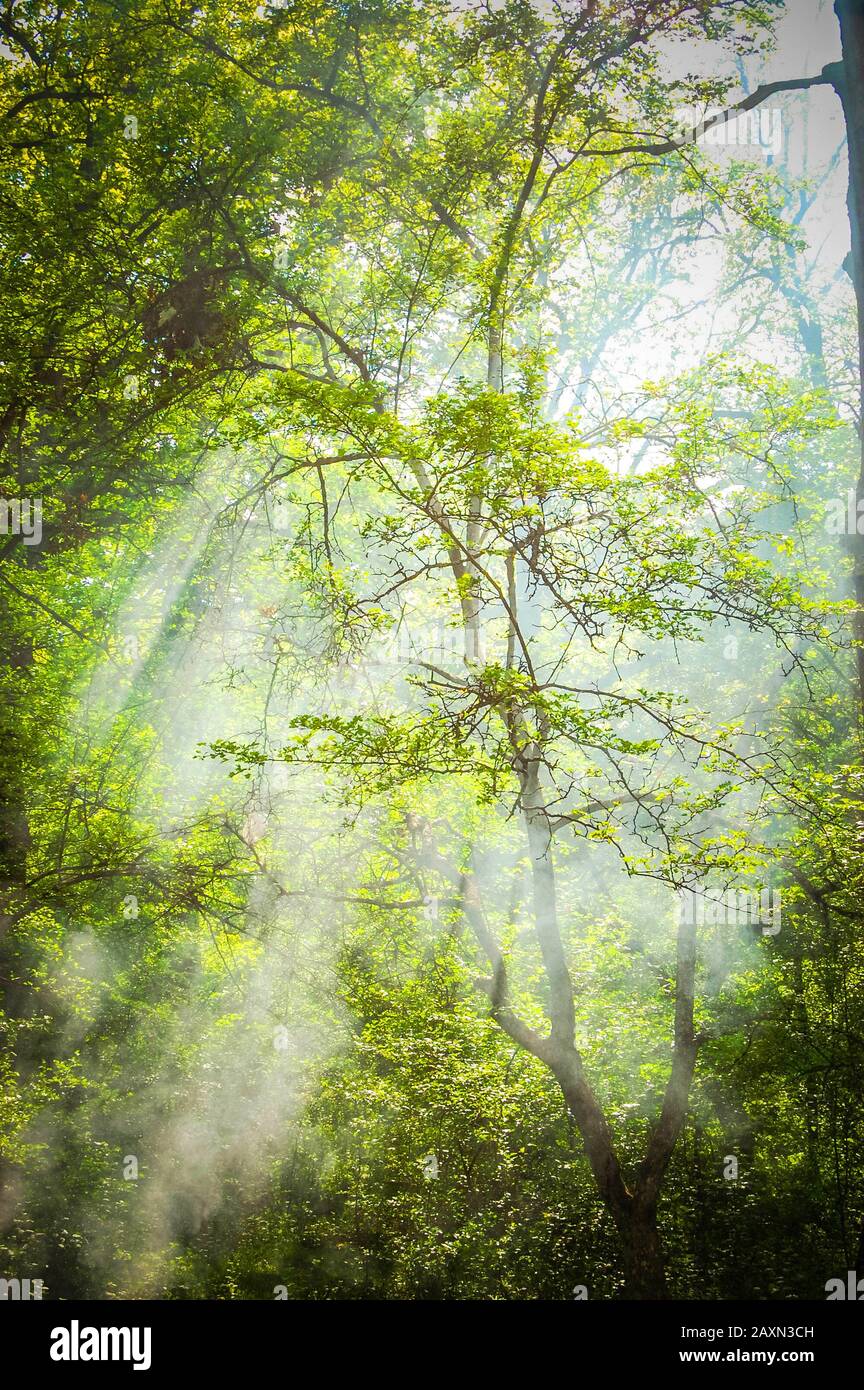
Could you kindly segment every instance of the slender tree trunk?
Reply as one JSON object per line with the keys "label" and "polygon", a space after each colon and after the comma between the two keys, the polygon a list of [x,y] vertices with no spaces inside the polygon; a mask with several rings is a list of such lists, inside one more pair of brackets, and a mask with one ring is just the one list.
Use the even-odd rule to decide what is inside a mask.
{"label": "slender tree trunk", "polygon": [[[864,511],[864,0],[835,0],[834,7],[840,26],[842,62],[831,67],[831,80],[842,104],[847,134],[848,166],[849,170],[847,199],[850,227],[851,248],[848,264],[856,296],[859,362],[859,419],[860,465],[856,493],[856,533],[850,539],[853,555],[856,604],[854,634],[861,644],[856,653],[861,720],[864,725],[864,536],[857,533]],[[856,1262],[859,1277],[864,1267],[864,1219],[862,1219]]]}
{"label": "slender tree trunk", "polygon": [[532,867],[535,925],[550,993],[550,1064],[580,1130],[601,1197],[612,1216],[621,1241],[626,1295],[630,1299],[663,1299],[668,1296],[662,1247],[657,1224],[657,1201],[666,1167],[683,1124],[696,1052],[692,1026],[695,961],[695,926],[683,923],[679,929],[675,1056],[666,1100],[635,1184],[629,1188],[622,1174],[607,1121],[584,1074],[582,1062],[574,1044],[575,1014],[572,983],[559,929],[553,859],[553,840],[542,804],[538,761],[533,759],[523,783],[523,806]]}
{"label": "slender tree trunk", "polygon": [[668,1297],[665,1268],[661,1239],[657,1224],[656,1198],[643,1196],[638,1189],[631,1191],[624,1182],[606,1120],[582,1072],[581,1062],[574,1049],[568,1054],[557,1058],[550,1064],[580,1131],[600,1195],[614,1222],[621,1245],[626,1297],[633,1300],[662,1300]]}
{"label": "slender tree trunk", "polygon": [[[831,69],[832,81],[842,103],[847,133],[849,178],[847,198],[851,237],[850,270],[856,296],[859,356],[859,435],[861,443],[860,468],[856,491],[856,516],[864,517],[864,239],[864,98],[864,0],[834,0],[841,33],[842,62]],[[855,620],[855,635],[861,645],[856,654],[860,704],[864,714],[864,536],[856,534],[850,537],[854,560],[854,579],[857,608]]]}
{"label": "slender tree trunk", "polygon": [[0,711],[0,940],[10,924],[16,896],[26,878],[26,862],[30,838],[24,795],[19,718],[26,696],[26,676],[33,659],[32,644],[18,635],[14,617],[8,612],[4,596],[0,594],[0,625],[3,635],[0,644],[0,675],[2,679],[2,707]]}

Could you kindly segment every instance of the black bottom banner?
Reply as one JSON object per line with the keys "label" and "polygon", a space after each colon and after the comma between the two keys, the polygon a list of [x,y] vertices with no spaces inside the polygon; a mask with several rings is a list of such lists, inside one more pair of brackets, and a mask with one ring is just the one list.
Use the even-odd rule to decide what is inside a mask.
{"label": "black bottom banner", "polygon": [[523,1358],[529,1353],[521,1332],[540,1334],[535,1349],[543,1361],[569,1346],[582,1365],[587,1354],[613,1370],[698,1372],[702,1367],[760,1367],[769,1375],[788,1366],[806,1366],[823,1377],[855,1364],[862,1331],[858,1316],[833,1302],[700,1303],[696,1302],[454,1303],[437,1304],[333,1302],[72,1302],[7,1300],[0,1313],[5,1353],[14,1348],[24,1367],[58,1380],[130,1373],[162,1379],[166,1374],[225,1373],[285,1363],[286,1349],[324,1361],[330,1374],[341,1357],[355,1378],[365,1359],[370,1371],[380,1370],[381,1336],[407,1335],[422,1353],[423,1372],[454,1373],[454,1337],[458,1337],[460,1368],[498,1361],[503,1347],[518,1345]]}

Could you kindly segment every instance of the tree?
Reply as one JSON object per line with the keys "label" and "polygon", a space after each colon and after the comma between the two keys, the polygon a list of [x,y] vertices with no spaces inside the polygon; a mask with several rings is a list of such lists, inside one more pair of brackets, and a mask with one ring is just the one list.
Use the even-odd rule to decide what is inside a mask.
{"label": "tree", "polygon": [[[557,275],[566,283],[578,237],[589,239],[609,180],[625,180],[629,197],[643,176],[624,160],[632,135],[612,96],[638,71],[643,119],[671,127],[670,95],[646,47],[659,21],[588,8],[550,28],[520,9],[464,25],[457,88],[445,87],[434,107],[435,140],[446,158],[430,173],[425,155],[411,159],[411,126],[388,133],[385,183],[377,161],[365,174],[372,188],[359,217],[352,183],[350,209],[338,185],[326,213],[328,223],[362,225],[368,279],[355,306],[337,311],[373,333],[376,346],[342,353],[360,374],[359,388],[328,384],[300,399],[332,439],[338,491],[371,474],[381,497],[362,534],[380,575],[366,593],[344,593],[344,576],[325,563],[320,583],[343,615],[348,637],[424,588],[463,631],[463,663],[418,659],[418,709],[406,718],[316,715],[294,721],[305,731],[283,755],[339,768],[365,795],[380,796],[411,784],[423,801],[436,777],[467,780],[480,805],[498,805],[521,819],[532,883],[534,932],[543,967],[548,1034],[527,1022],[513,994],[504,937],[512,924],[483,901],[472,831],[424,816],[408,826],[415,840],[397,854],[456,894],[492,974],[484,983],[492,1015],[509,1037],[551,1069],[579,1126],[597,1186],[618,1227],[632,1296],[662,1296],[665,1286],[655,1217],[663,1179],[681,1129],[700,1038],[694,1020],[695,924],[682,919],[677,932],[673,1062],[664,1098],[634,1177],[626,1178],[576,1041],[577,1003],[556,878],[556,840],[574,832],[594,841],[646,840],[648,855],[623,850],[631,867],[680,881],[688,829],[730,790],[723,775],[768,776],[768,764],[740,752],[734,739],[708,731],[665,692],[644,690],[634,672],[642,640],[698,640],[704,624],[734,620],[771,633],[783,648],[822,630],[808,604],[758,559],[747,513],[732,505],[725,520],[693,530],[681,518],[706,507],[700,484],[712,454],[695,406],[682,411],[666,463],[624,481],[584,455],[577,427],[555,424],[545,414],[544,309]],[[472,330],[451,351],[466,374],[454,390],[438,393],[405,424],[387,407],[408,397],[404,366],[432,335],[425,321],[443,300],[462,307]],[[686,6],[662,15],[660,29],[685,33],[714,19],[723,33],[731,15]],[[631,670],[608,688],[594,678],[598,655],[622,651]],[[707,762],[716,776],[681,796],[680,769]],[[341,547],[322,481],[328,561]],[[645,423],[622,418],[606,437],[640,436]],[[781,439],[748,433],[754,454],[769,454]],[[806,428],[801,410],[787,409],[787,440]],[[725,449],[747,453],[747,442],[728,431]],[[379,247],[399,266],[395,287]],[[677,153],[675,142],[660,142],[657,156]],[[217,747],[225,755],[245,753],[227,740]]]}

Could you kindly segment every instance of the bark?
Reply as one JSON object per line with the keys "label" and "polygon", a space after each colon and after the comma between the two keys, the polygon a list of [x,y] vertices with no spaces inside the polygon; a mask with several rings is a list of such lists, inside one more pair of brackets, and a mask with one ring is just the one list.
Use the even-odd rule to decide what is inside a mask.
{"label": "bark", "polygon": [[[840,26],[842,53],[842,62],[830,69],[832,83],[841,101],[847,132],[849,178],[847,199],[851,237],[851,251],[848,263],[856,296],[859,358],[859,436],[861,444],[859,474],[856,489],[856,516],[864,515],[864,243],[861,238],[864,225],[864,0],[835,0],[835,10]],[[864,713],[864,536],[856,534],[850,538],[854,564],[854,580],[857,608],[855,618],[855,637],[861,645],[856,652],[860,707]]]}
{"label": "bark", "polygon": [[25,803],[19,739],[18,716],[26,695],[24,684],[33,656],[31,644],[16,635],[14,615],[9,614],[5,603],[0,595],[0,625],[4,634],[0,649],[0,668],[4,693],[0,715],[0,939],[12,921],[16,898],[25,880],[27,855],[30,844],[30,835]]}
{"label": "bark", "polygon": [[657,1223],[657,1200],[644,1192],[638,1183],[632,1190],[625,1183],[615,1151],[612,1136],[602,1111],[585,1078],[578,1053],[573,1048],[569,1054],[556,1059],[552,1067],[569,1108],[577,1123],[600,1195],[612,1217],[620,1240],[625,1278],[625,1296],[632,1300],[665,1300],[668,1296],[662,1245]]}
{"label": "bark", "polygon": [[662,1301],[668,1298],[664,1259],[656,1219],[656,1208],[636,1203],[632,1208],[629,1223],[619,1230],[622,1242],[627,1283],[625,1292],[630,1300]]}
{"label": "bark", "polygon": [[552,850],[552,839],[544,813],[535,806],[536,792],[528,792],[524,813],[531,864],[534,905],[535,929],[549,987],[549,1009],[552,1041],[566,1047],[573,1045],[575,1018],[572,983],[559,929]]}
{"label": "bark", "polygon": [[664,1176],[686,1117],[690,1089],[701,1038],[694,1034],[696,943],[696,924],[686,920],[686,914],[682,913],[678,928],[674,1041],[673,1061],[660,1116],[650,1136],[645,1157],[639,1171],[637,1186],[640,1199],[650,1204],[656,1203]]}
{"label": "bark", "polygon": [[[550,1034],[546,1039],[517,1024],[510,1012],[499,1007],[497,1017],[505,1031],[545,1062],[555,1077],[578,1128],[599,1193],[614,1222],[621,1244],[627,1298],[662,1300],[668,1296],[662,1247],[657,1224],[657,1205],[665,1173],[684,1124],[699,1041],[693,1031],[696,945],[695,924],[682,921],[679,927],[674,1051],[671,1073],[661,1113],[649,1139],[645,1157],[631,1186],[625,1181],[607,1120],[588,1080],[575,1041],[574,991],[559,926],[553,855],[553,839],[543,801],[536,747],[523,765],[522,802],[531,862],[535,929],[549,991]],[[504,962],[496,948],[496,978],[506,997]],[[478,937],[487,950],[490,934],[484,921]],[[475,895],[474,914],[482,916],[482,908]]]}
{"label": "bark", "polygon": [[559,928],[553,860],[553,840],[540,783],[540,761],[536,754],[527,761],[522,780],[522,801],[531,858],[536,931],[549,987],[550,1045],[549,1063],[579,1128],[598,1189],[614,1221],[621,1241],[628,1297],[636,1299],[662,1299],[668,1296],[660,1237],[657,1227],[657,1205],[665,1174],[684,1124],[700,1039],[694,1031],[696,948],[696,925],[682,913],[678,928],[673,1062],[660,1115],[650,1134],[643,1161],[630,1187],[624,1180],[606,1119],[585,1076],[580,1056],[574,1045],[575,1015],[573,987]]}

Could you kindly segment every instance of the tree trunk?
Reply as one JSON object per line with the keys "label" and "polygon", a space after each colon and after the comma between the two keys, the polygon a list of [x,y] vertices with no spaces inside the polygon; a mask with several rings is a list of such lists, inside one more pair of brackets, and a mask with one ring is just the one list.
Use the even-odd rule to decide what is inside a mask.
{"label": "tree trunk", "polygon": [[560,1085],[569,1109],[579,1128],[600,1195],[615,1224],[621,1244],[626,1298],[632,1300],[660,1300],[668,1297],[662,1246],[656,1219],[656,1199],[631,1190],[624,1181],[607,1122],[582,1071],[581,1060],[573,1048],[562,1055],[555,1052],[549,1059],[549,1065]]}
{"label": "tree trunk", "polygon": [[630,1300],[663,1300],[668,1298],[668,1293],[662,1247],[656,1220],[656,1207],[633,1201],[629,1210],[617,1224],[622,1243],[625,1275],[625,1297]]}
{"label": "tree trunk", "polygon": [[2,691],[0,714],[0,940],[12,921],[18,893],[26,878],[26,866],[30,835],[24,796],[25,775],[22,766],[20,716],[26,701],[26,676],[33,659],[32,644],[17,635],[15,617],[8,612],[4,595],[0,595],[0,629],[3,635],[0,644],[0,684]]}
{"label": "tree trunk", "polygon": [[[849,177],[847,198],[851,237],[849,264],[857,302],[859,361],[859,435],[861,442],[860,468],[856,491],[856,517],[864,516],[864,0],[834,0],[841,33],[842,63],[831,68],[833,84],[842,104],[847,133]],[[864,644],[864,536],[856,534],[849,538],[853,553],[856,602],[855,637]],[[856,653],[860,704],[864,712],[864,645]]]}

